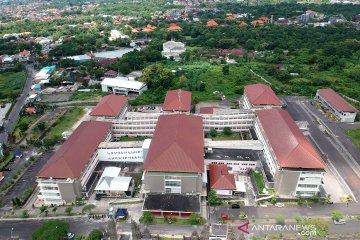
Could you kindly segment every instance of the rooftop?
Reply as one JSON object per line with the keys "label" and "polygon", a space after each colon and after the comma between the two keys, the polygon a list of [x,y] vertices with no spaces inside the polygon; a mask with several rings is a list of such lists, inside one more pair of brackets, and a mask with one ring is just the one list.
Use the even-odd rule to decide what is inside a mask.
{"label": "rooftop", "polygon": [[135,89],[139,90],[145,86],[146,84],[142,82],[138,81],[130,80],[128,78],[124,77],[118,77],[114,78],[104,78],[104,79],[101,83],[102,85],[113,86],[122,88]]}
{"label": "rooftop", "polygon": [[161,115],[158,119],[157,124],[144,165],[144,169],[147,171],[157,171],[180,172],[204,172],[204,135],[201,117],[181,114],[173,114],[171,115]]}
{"label": "rooftop", "polygon": [[188,213],[193,212],[200,212],[200,201],[199,196],[195,195],[173,194],[147,194],[144,201],[143,210],[152,211],[157,211],[180,212],[184,212]]}
{"label": "rooftop", "polygon": [[276,156],[279,165],[283,168],[293,168],[316,169],[325,169],[325,164],[312,145],[309,143],[287,111],[280,109],[271,109],[269,110],[257,110],[256,114],[259,120],[267,138]]}
{"label": "rooftop", "polygon": [[334,108],[339,112],[357,112],[359,111],[355,108],[342,97],[332,89],[330,88],[326,89],[322,89],[318,90],[318,94],[322,97]]}
{"label": "rooftop", "polygon": [[91,111],[90,116],[94,116],[117,117],[122,111],[127,104],[128,101],[127,97],[118,95],[110,95],[103,97],[93,110]]}
{"label": "rooftop", "polygon": [[210,182],[210,186],[212,189],[223,190],[234,190],[236,189],[235,178],[233,174],[229,174],[228,170],[227,165],[223,165],[211,164],[209,166]]}
{"label": "rooftop", "polygon": [[104,142],[100,143],[98,148],[132,148],[141,148],[143,145],[144,141],[123,141],[119,142]]}
{"label": "rooftop", "polygon": [[162,107],[162,110],[167,111],[190,111],[191,109],[191,98],[192,94],[190,91],[180,90],[182,89],[178,89],[176,90],[168,91],[166,95],[164,103]]}
{"label": "rooftop", "polygon": [[79,178],[87,165],[93,154],[96,150],[101,141],[105,138],[112,125],[110,122],[90,121],[84,121],[79,126],[42,168],[37,175],[37,177],[68,178]]}
{"label": "rooftop", "polygon": [[270,105],[281,106],[281,102],[279,98],[278,98],[270,87],[264,84],[251,84],[253,85],[249,85],[245,86],[244,90],[244,94],[248,97],[249,101],[252,105]]}
{"label": "rooftop", "polygon": [[256,161],[259,159],[258,154],[258,152],[262,152],[261,151],[246,149],[221,149],[213,148],[211,153],[205,153],[205,159],[216,160],[222,160],[243,161]]}

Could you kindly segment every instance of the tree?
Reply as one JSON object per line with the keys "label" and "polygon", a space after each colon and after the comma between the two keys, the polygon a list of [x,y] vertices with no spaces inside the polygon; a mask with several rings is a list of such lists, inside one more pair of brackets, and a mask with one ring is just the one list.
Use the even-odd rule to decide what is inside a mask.
{"label": "tree", "polygon": [[340,221],[339,220],[344,218],[344,214],[342,212],[338,211],[333,211],[331,214],[332,219],[336,221]]}
{"label": "tree", "polygon": [[29,124],[27,122],[23,121],[22,120],[19,124],[19,126],[18,126],[20,131],[23,133],[28,130]]}
{"label": "tree", "polygon": [[28,211],[27,210],[23,210],[22,213],[22,218],[28,218],[29,216]]}
{"label": "tree", "polygon": [[210,206],[214,206],[221,205],[222,201],[217,195],[215,190],[212,190],[208,192],[208,201],[210,205]]}
{"label": "tree", "polygon": [[228,136],[231,135],[232,135],[232,131],[230,127],[224,127],[223,132],[223,134]]}
{"label": "tree", "polygon": [[42,213],[46,211],[47,210],[47,206],[46,205],[42,205],[39,209],[40,209],[40,213]]}
{"label": "tree", "polygon": [[71,215],[73,208],[74,207],[69,206],[65,209],[65,213],[69,216]]}
{"label": "tree", "polygon": [[35,230],[35,231],[32,235],[32,240],[45,240],[43,239],[52,240],[63,240],[67,235],[69,227],[69,224],[65,222],[59,221],[49,221],[45,223],[42,226]]}
{"label": "tree", "polygon": [[217,135],[217,130],[213,128],[211,128],[209,133],[212,138],[215,138]]}
{"label": "tree", "polygon": [[45,122],[41,122],[37,124],[37,129],[40,131],[44,131],[46,127],[46,123]]}
{"label": "tree", "polygon": [[141,221],[144,223],[152,223],[154,220],[154,215],[150,212],[144,212],[141,218]]}
{"label": "tree", "polygon": [[100,230],[96,229],[95,229],[91,231],[87,237],[86,240],[101,240],[103,238],[103,234]]}
{"label": "tree", "polygon": [[229,75],[229,65],[224,65],[222,68],[223,75]]}
{"label": "tree", "polygon": [[196,225],[196,224],[200,223],[200,218],[199,214],[195,213],[192,213],[189,218],[189,220],[192,225]]}
{"label": "tree", "polygon": [[140,79],[144,82],[150,87],[148,88],[156,88],[160,86],[161,86],[165,88],[171,85],[171,84],[173,77],[172,72],[163,66],[165,65],[159,64],[152,64],[144,69],[143,73]]}

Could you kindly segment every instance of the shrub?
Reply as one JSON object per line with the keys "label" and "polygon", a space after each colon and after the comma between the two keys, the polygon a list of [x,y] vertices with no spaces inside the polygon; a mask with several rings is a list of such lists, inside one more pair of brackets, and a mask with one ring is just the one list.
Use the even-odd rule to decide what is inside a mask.
{"label": "shrub", "polygon": [[276,216],[275,221],[276,219],[276,224],[284,225],[285,223],[285,217],[282,215],[280,214]]}

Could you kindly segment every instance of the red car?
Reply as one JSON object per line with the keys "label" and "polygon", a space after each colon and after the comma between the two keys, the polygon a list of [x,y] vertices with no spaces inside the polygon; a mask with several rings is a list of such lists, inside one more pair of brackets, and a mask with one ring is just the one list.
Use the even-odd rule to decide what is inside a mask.
{"label": "red car", "polygon": [[222,219],[225,220],[229,220],[229,215],[225,213],[222,213],[221,216]]}

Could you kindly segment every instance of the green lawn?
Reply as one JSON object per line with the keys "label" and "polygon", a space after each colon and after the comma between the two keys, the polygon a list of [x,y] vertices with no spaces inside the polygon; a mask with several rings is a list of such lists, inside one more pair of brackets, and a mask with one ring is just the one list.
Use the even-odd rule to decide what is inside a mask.
{"label": "green lawn", "polygon": [[357,128],[349,130],[347,130],[347,134],[352,140],[357,147],[360,148],[360,127]]}
{"label": "green lawn", "polygon": [[76,101],[93,100],[98,100],[102,98],[104,96],[110,94],[108,93],[104,93],[100,90],[96,90],[98,91],[86,92],[80,92],[78,91],[76,92],[71,96],[69,101]]}
{"label": "green lawn", "polygon": [[17,97],[20,93],[25,82],[26,76],[25,72],[3,72],[5,73],[0,73],[0,99],[9,99]]}
{"label": "green lawn", "polygon": [[221,134],[213,138],[211,139],[215,141],[230,140],[241,140],[240,136],[237,132],[236,134],[227,135]]}
{"label": "green lawn", "polygon": [[265,186],[262,174],[259,172],[253,172],[255,177],[256,184],[259,192],[261,194],[263,190],[265,187]]}
{"label": "green lawn", "polygon": [[54,125],[47,134],[46,138],[50,139],[57,138],[61,138],[61,134],[65,131],[70,130],[73,125],[85,114],[85,112],[82,108],[78,108],[76,107],[70,109],[55,122]]}
{"label": "green lawn", "polygon": [[142,141],[146,139],[147,138],[149,137],[141,136],[122,136],[119,138],[118,139],[119,142],[132,141]]}

